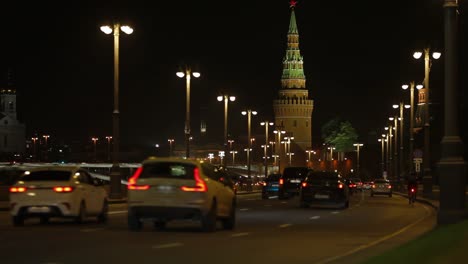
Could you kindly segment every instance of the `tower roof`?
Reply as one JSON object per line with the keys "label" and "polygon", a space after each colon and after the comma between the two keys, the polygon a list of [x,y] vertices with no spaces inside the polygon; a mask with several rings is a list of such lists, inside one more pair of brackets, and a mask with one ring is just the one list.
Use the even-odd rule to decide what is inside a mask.
{"label": "tower roof", "polygon": [[300,53],[299,44],[299,38],[298,29],[296,21],[295,10],[296,2],[295,0],[291,0],[290,3],[291,14],[290,19],[289,28],[287,36],[287,48],[285,56],[283,60],[283,72],[281,80],[283,90],[284,89],[306,89],[305,84],[305,77],[303,67],[303,58]]}

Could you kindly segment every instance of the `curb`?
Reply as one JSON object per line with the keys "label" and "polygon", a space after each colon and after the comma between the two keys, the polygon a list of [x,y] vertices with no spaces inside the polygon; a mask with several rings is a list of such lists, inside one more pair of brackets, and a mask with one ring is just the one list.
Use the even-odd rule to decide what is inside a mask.
{"label": "curb", "polygon": [[[427,199],[421,198],[416,198],[416,201],[420,203],[423,203],[432,207],[437,211],[438,209],[439,211],[439,206],[433,203],[433,201]],[[409,196],[403,193],[398,192],[394,192],[394,194],[396,194],[402,196],[406,198]]]}

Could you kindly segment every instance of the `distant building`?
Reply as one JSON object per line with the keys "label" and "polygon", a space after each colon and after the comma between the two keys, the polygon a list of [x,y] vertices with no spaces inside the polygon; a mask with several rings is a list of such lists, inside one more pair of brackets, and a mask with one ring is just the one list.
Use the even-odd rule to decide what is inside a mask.
{"label": "distant building", "polygon": [[24,154],[25,150],[26,141],[25,140],[25,125],[19,122],[17,118],[17,113],[16,109],[17,105],[16,100],[16,90],[13,86],[11,80],[11,76],[9,72],[9,79],[8,84],[6,88],[0,88],[0,153],[2,157],[6,157],[15,154]]}
{"label": "distant building", "polygon": [[278,93],[278,97],[273,103],[275,118],[275,124],[277,128],[288,132],[284,136],[294,137],[290,145],[290,153],[294,153],[294,156],[286,156],[284,151],[278,153],[281,148],[277,148],[277,154],[281,154],[280,157],[281,167],[288,166],[290,158],[291,160],[291,165],[299,165],[304,166],[306,163],[306,152],[304,151],[312,148],[312,122],[313,100],[309,98],[308,90],[306,87],[306,80],[303,67],[303,58],[300,53],[299,44],[299,36],[294,9],[295,7],[295,2],[291,2],[291,14],[288,34],[287,35],[287,48],[285,56],[283,60],[283,71],[281,79],[281,88]]}

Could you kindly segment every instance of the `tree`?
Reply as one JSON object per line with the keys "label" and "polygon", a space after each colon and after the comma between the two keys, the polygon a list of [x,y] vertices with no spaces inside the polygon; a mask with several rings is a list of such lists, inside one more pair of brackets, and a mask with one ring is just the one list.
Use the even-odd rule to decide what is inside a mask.
{"label": "tree", "polygon": [[331,120],[322,127],[322,138],[324,139],[325,143],[331,145],[335,147],[337,152],[345,152],[354,151],[354,147],[353,144],[357,142],[358,136],[356,131],[349,121],[342,121],[338,118],[336,118]]}

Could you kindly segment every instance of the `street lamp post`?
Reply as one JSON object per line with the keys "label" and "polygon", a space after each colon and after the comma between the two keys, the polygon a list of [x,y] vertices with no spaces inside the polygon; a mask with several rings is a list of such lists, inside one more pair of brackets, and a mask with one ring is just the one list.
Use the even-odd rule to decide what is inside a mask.
{"label": "street lamp post", "polygon": [[108,161],[112,160],[111,159],[110,154],[111,153],[110,148],[110,142],[112,138],[112,136],[106,136],[107,141],[108,145],[107,143],[108,148],[107,149],[108,157]]}
{"label": "street lamp post", "polygon": [[311,162],[311,153],[313,153],[313,150],[305,150],[305,151],[308,155],[308,160],[307,161],[308,163]]}
{"label": "street lamp post", "polygon": [[49,139],[50,135],[44,135],[42,136],[45,140],[45,148],[44,161],[47,162],[48,160],[48,137]]}
{"label": "street lamp post", "polygon": [[290,148],[291,142],[291,140],[294,140],[294,137],[288,136],[290,137],[284,137],[285,140],[288,140],[286,141],[285,142],[285,152],[289,157],[289,166],[291,166],[292,162],[292,160],[291,155],[293,155],[294,153],[291,154],[291,147]]}
{"label": "street lamp post", "polygon": [[381,171],[383,177],[384,174],[385,168],[384,161],[385,163],[384,149],[385,139],[386,141],[385,136],[385,134],[382,134],[382,138],[379,138],[378,141],[381,142]]}
{"label": "street lamp post", "polygon": [[170,146],[169,157],[172,157],[173,155],[173,146],[172,146],[175,140],[173,139],[168,139],[169,144]]}
{"label": "street lamp post", "polygon": [[[223,142],[226,154],[228,152],[227,147],[228,143],[228,102],[231,101],[231,102],[235,101],[236,97],[234,96],[224,95],[222,95],[217,97],[217,100],[220,101],[220,102],[224,100],[224,142]],[[227,162],[227,158],[225,162],[226,163]],[[231,142],[231,146],[232,148],[232,144]]]}
{"label": "street lamp post", "polygon": [[208,156],[208,158],[210,162],[211,165],[212,162],[213,157],[214,159],[214,153],[209,153]]}
{"label": "street lamp post", "polygon": [[360,143],[356,143],[352,145],[357,148],[357,176],[360,177],[360,147],[361,147],[365,144]]}
{"label": "street lamp post", "polygon": [[[429,104],[430,100],[429,93],[429,76],[430,70],[432,63],[430,56],[430,48],[424,48],[425,74],[424,84],[425,92],[425,101],[426,109],[424,119],[424,140],[423,165],[424,169],[423,180],[423,192],[424,196],[428,197],[432,197],[432,183],[430,155],[430,121]],[[442,53],[438,52],[433,52],[431,56],[435,59],[439,59]],[[413,58],[417,59],[421,58],[423,52],[418,52],[413,53]]]}
{"label": "street lamp post", "polygon": [[393,128],[394,132],[393,135],[394,139],[393,146],[393,162],[392,167],[393,165],[393,171],[394,177],[400,178],[397,176],[399,175],[398,164],[398,133],[398,125],[399,127],[398,120],[398,116],[393,116],[395,117],[389,117],[389,120],[394,122],[393,124]]}
{"label": "street lamp post", "polygon": [[240,112],[243,114],[241,115],[247,115],[248,125],[248,135],[247,137],[248,141],[247,156],[248,175],[248,178],[251,178],[251,159],[250,155],[252,143],[251,138],[251,115],[257,115],[257,112],[253,110],[249,109],[245,111]]}
{"label": "street lamp post", "polygon": [[463,220],[466,216],[465,202],[466,198],[465,190],[466,182],[466,162],[463,157],[463,143],[459,134],[459,113],[458,80],[459,76],[458,71],[458,37],[457,37],[459,21],[458,20],[458,0],[445,0],[444,3],[445,45],[444,43],[446,57],[445,61],[444,96],[444,135],[441,142],[442,148],[441,159],[439,163],[440,176],[439,180],[440,186],[440,205],[438,213],[438,224],[449,224],[458,222]]}
{"label": "street lamp post", "polygon": [[239,153],[236,151],[232,151],[231,149],[230,153],[232,154],[232,164],[234,167],[235,163],[235,154]]}
{"label": "street lamp post", "polygon": [[259,123],[263,126],[265,126],[265,139],[264,152],[264,156],[265,176],[265,180],[268,176],[268,174],[267,149],[269,143],[268,132],[268,126],[272,126],[275,124],[272,122],[266,121]]}
{"label": "street lamp post", "polygon": [[[406,89],[410,88],[410,125],[409,132],[410,140],[408,158],[408,165],[409,170],[408,175],[409,175],[414,172],[413,160],[414,136],[414,92],[415,84],[412,80],[409,85],[406,84],[402,85],[402,89],[406,90]],[[415,87],[419,90],[422,89],[422,85],[418,85]]]}
{"label": "street lamp post", "polygon": [[185,67],[185,69],[179,71],[175,74],[180,78],[186,78],[186,117],[184,133],[185,132],[186,154],[186,158],[190,158],[190,137],[191,133],[190,124],[190,84],[191,76],[197,78],[201,77],[199,72],[192,72],[191,68],[187,67]]}
{"label": "street lamp post", "polygon": [[404,114],[403,109],[406,108],[410,108],[410,105],[404,105],[402,101],[398,104],[394,104],[393,107],[395,109],[399,109],[399,115],[398,120],[400,121],[399,128],[399,135],[400,133],[399,140],[399,146],[400,144],[399,151],[399,174],[397,175],[397,179],[398,185],[400,185],[401,177],[404,171],[404,162],[403,158],[404,146],[403,142],[404,136]]}
{"label": "street lamp post", "polygon": [[281,134],[285,134],[287,132],[278,127],[277,128],[277,129],[272,132],[277,135],[277,139],[275,149],[276,154],[275,161],[278,165],[278,173],[281,173],[281,167],[280,169],[281,161]]}
{"label": "street lamp post", "polygon": [[392,154],[393,146],[392,140],[393,136],[393,125],[388,126],[390,127],[385,127],[385,130],[388,130],[388,139],[387,143],[388,147],[387,152],[387,163],[388,177],[389,175],[392,179],[394,175],[392,165],[393,167],[393,152]]}
{"label": "street lamp post", "polygon": [[120,132],[119,134],[119,116],[120,112],[119,107],[119,42],[120,30],[127,34],[133,34],[133,29],[126,25],[121,25],[117,22],[112,26],[105,25],[100,27],[101,31],[107,34],[113,33],[114,39],[114,108],[112,116],[113,116],[113,138],[114,142],[113,147],[113,158],[110,176],[110,191],[109,198],[121,198],[122,195],[121,190],[121,178],[119,160]]}
{"label": "street lamp post", "polygon": [[31,138],[33,142],[33,152],[34,160],[38,159],[37,158],[36,153],[36,142],[38,139],[37,137],[33,137]]}
{"label": "street lamp post", "polygon": [[92,137],[92,139],[94,147],[94,161],[97,162],[97,144],[98,138],[96,137]]}

